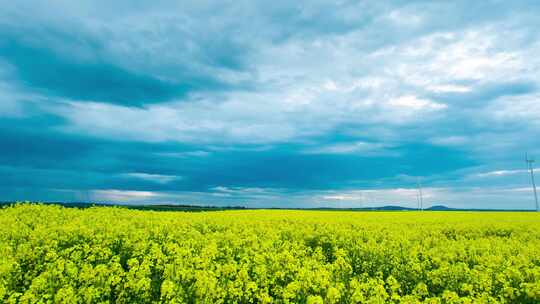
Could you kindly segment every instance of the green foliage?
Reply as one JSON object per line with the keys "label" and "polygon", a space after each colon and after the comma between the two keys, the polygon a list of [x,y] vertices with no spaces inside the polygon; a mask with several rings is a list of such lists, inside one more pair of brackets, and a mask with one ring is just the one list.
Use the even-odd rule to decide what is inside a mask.
{"label": "green foliage", "polygon": [[535,213],[411,212],[346,212],[251,210],[191,213],[142,211],[113,208],[70,209],[57,206],[22,204],[0,209],[0,300],[7,303],[313,303],[540,303],[540,215]]}

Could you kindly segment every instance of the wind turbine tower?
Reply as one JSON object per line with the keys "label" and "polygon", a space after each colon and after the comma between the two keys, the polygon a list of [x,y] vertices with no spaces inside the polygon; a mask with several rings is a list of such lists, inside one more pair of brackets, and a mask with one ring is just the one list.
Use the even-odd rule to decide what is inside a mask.
{"label": "wind turbine tower", "polygon": [[537,191],[536,188],[534,176],[534,169],[533,164],[535,161],[534,159],[530,159],[528,156],[528,154],[526,154],[526,161],[528,168],[530,172],[531,180],[532,185],[534,194],[536,211],[540,211],[538,201]]}
{"label": "wind turbine tower", "polygon": [[419,199],[419,207],[420,211],[423,211],[423,198],[422,187],[420,182],[420,178],[417,178],[418,197]]}

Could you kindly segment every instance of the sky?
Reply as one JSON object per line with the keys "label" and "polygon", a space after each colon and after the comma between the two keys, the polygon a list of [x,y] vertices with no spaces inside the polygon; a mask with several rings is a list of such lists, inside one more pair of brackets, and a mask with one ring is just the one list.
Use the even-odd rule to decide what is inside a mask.
{"label": "sky", "polygon": [[540,157],[540,4],[536,1],[100,1],[20,1],[3,2],[0,16],[0,200],[65,201],[135,204],[184,204],[259,207],[365,207],[387,205],[418,206],[417,183],[422,185],[424,206],[443,205],[459,208],[534,208],[534,200],[524,154]]}

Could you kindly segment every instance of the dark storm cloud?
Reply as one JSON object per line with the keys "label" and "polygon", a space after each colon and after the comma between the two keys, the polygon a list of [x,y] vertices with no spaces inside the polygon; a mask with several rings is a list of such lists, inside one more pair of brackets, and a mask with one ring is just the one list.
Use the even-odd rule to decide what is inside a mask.
{"label": "dark storm cloud", "polygon": [[30,88],[50,97],[58,97],[77,100],[101,101],[130,106],[141,106],[147,103],[156,103],[185,97],[187,93],[199,90],[222,89],[226,86],[213,79],[196,78],[176,80],[162,80],[150,75],[130,71],[99,58],[85,61],[78,58],[73,58],[42,46],[27,45],[15,38],[5,38],[0,44],[0,56],[15,68],[19,83],[23,86]]}

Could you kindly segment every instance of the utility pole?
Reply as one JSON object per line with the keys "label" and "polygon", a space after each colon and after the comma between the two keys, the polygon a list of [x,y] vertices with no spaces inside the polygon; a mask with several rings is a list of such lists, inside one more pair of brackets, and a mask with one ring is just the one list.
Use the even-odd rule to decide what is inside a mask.
{"label": "utility pole", "polygon": [[534,170],[533,163],[536,161],[533,159],[529,159],[528,154],[526,154],[526,162],[528,166],[529,172],[530,170],[531,181],[533,189],[534,194],[536,211],[540,211],[538,202],[538,198],[536,188],[534,176]]}
{"label": "utility pole", "polygon": [[417,181],[418,194],[420,206],[420,211],[423,211],[423,196],[422,189],[420,181],[420,179],[418,176]]}

